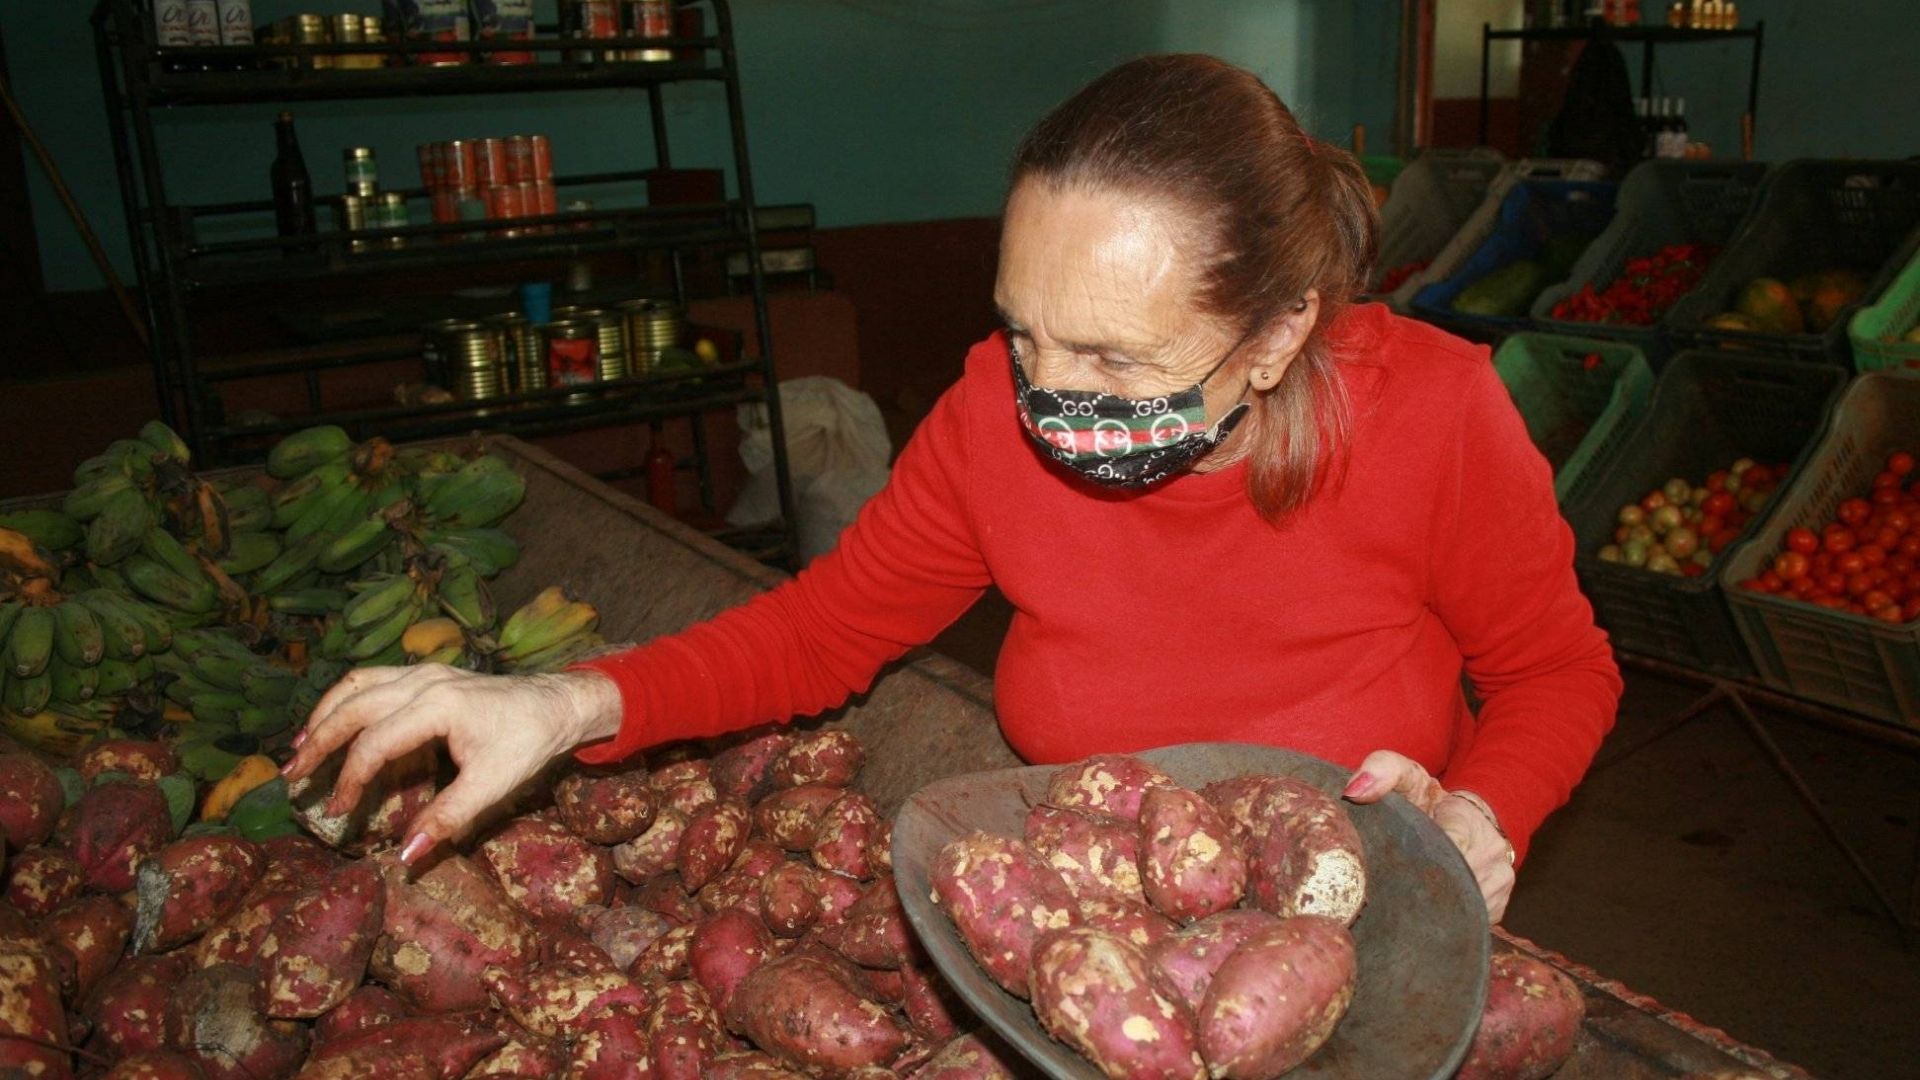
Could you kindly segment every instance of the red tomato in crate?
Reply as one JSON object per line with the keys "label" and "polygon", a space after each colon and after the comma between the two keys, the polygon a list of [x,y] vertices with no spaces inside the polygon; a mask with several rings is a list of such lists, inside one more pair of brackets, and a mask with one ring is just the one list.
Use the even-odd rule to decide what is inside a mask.
{"label": "red tomato in crate", "polygon": [[[1820,547],[1820,538],[1810,529],[1800,527],[1792,529],[1787,533],[1786,542],[1789,549],[1798,552],[1811,555]],[[1711,507],[1713,499],[1709,498],[1707,506]]]}
{"label": "red tomato in crate", "polygon": [[1867,569],[1864,557],[1857,552],[1850,551],[1835,560],[1834,567],[1840,573],[1850,575],[1859,573]]}
{"label": "red tomato in crate", "polygon": [[1850,526],[1856,526],[1864,522],[1872,511],[1872,506],[1866,499],[1850,498],[1840,503],[1837,509],[1838,516],[1841,521]]}
{"label": "red tomato in crate", "polygon": [[1859,553],[1865,565],[1870,569],[1878,567],[1883,565],[1887,556],[1886,550],[1879,546],[1870,544],[1859,549]]}
{"label": "red tomato in crate", "polygon": [[1901,609],[1902,622],[1909,622],[1920,618],[1920,595],[1907,600]]}
{"label": "red tomato in crate", "polygon": [[1914,455],[1905,451],[1896,451],[1888,457],[1886,464],[1888,471],[1898,476],[1904,477],[1914,472],[1916,461]]}
{"label": "red tomato in crate", "polygon": [[1778,555],[1773,562],[1773,569],[1783,580],[1791,582],[1804,578],[1810,566],[1807,557],[1802,553],[1790,551]]}
{"label": "red tomato in crate", "polygon": [[1843,526],[1835,525],[1829,525],[1823,533],[1822,544],[1826,551],[1838,554],[1850,551],[1855,545],[1855,539],[1851,531]]}

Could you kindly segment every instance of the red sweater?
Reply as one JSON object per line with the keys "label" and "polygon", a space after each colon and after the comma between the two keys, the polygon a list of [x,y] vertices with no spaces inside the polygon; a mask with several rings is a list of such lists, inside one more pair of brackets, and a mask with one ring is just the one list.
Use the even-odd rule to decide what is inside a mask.
{"label": "red sweater", "polygon": [[[1247,496],[1245,464],[1179,478],[1143,494],[1119,498],[1069,478],[1039,455],[1018,424],[1006,343],[997,334],[972,349],[962,379],[945,394],[900,455],[891,479],[829,553],[785,585],[689,630],[587,664],[619,683],[625,710],[620,734],[579,754],[587,762],[611,761],[650,745],[823,711],[868,688],[881,666],[934,637],[995,583],[1016,609],[997,664],[994,700],[1004,734],[1023,759],[1042,764],[1192,741],[1243,741],[1292,747],[1352,768],[1372,749],[1394,749],[1420,762],[1449,786],[1475,791],[1489,803],[1518,849],[1580,779],[1613,719],[1622,684],[1572,572],[1573,539],[1556,506],[1549,471],[1482,349],[1371,304],[1351,310],[1334,333],[1355,418],[1346,476],[1277,528],[1259,517]],[[1476,719],[1461,692],[1462,666],[1484,702]]]}

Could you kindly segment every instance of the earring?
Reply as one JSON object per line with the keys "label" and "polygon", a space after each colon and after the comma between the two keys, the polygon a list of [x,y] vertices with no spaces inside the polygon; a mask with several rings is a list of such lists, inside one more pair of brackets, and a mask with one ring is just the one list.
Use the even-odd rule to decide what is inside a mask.
{"label": "earring", "polygon": [[1256,382],[1269,383],[1272,381],[1272,374],[1271,369],[1263,367],[1255,370],[1254,374]]}

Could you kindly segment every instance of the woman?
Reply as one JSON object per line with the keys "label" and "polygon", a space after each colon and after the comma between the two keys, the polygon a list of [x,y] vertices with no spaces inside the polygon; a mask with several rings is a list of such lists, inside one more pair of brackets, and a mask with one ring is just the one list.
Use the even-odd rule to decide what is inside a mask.
{"label": "woman", "polygon": [[[1352,157],[1308,138],[1282,103],[1252,75],[1206,56],[1158,56],[1130,62],[1105,75],[1046,117],[1019,148],[1005,215],[996,297],[1007,327],[972,349],[964,372],[902,452],[892,479],[830,552],[790,583],[695,628],[551,677],[495,678],[438,667],[355,671],[320,702],[286,771],[296,778],[351,741],[334,798],[344,809],[386,760],[440,738],[462,772],[415,824],[404,859],[461,835],[477,815],[562,752],[603,763],[671,739],[706,736],[829,709],[868,686],[882,665],[936,636],[993,582],[1016,608],[996,673],[996,711],[1014,749],[1037,764],[1189,741],[1244,741],[1289,746],[1358,768],[1345,794],[1366,803],[1398,790],[1430,814],[1462,850],[1497,921],[1528,838],[1581,777],[1615,713],[1620,678],[1571,572],[1572,538],[1557,512],[1548,471],[1481,349],[1373,306],[1349,306],[1371,275],[1376,222],[1368,184]],[[1463,667],[1483,702],[1476,717],[1461,693]]]}

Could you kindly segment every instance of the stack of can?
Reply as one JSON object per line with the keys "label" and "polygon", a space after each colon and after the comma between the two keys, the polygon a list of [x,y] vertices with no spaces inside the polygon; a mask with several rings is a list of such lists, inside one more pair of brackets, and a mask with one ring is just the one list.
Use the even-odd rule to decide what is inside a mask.
{"label": "stack of can", "polygon": [[426,339],[423,357],[427,363],[429,375],[464,401],[485,401],[503,396],[511,390],[504,356],[502,335],[498,329],[469,321],[450,319],[429,324],[423,331]]}
{"label": "stack of can", "polygon": [[624,378],[628,373],[626,345],[621,314],[615,310],[585,306],[568,306],[554,309],[553,314],[555,321],[573,320],[591,323],[595,327],[598,344],[597,355],[597,376],[600,381],[612,381]]}
{"label": "stack of can", "polygon": [[[590,40],[629,38],[664,38],[674,36],[674,14],[672,0],[560,0],[560,32],[563,37]],[[565,58],[571,62],[587,63],[605,60],[659,62],[675,59],[671,48],[641,48],[637,49],[582,49],[569,51]]]}
{"label": "stack of can", "polygon": [[[433,200],[434,220],[441,223],[469,220],[509,220],[558,213],[558,199],[554,182],[550,139],[543,135],[519,136],[422,144],[417,150],[423,183]],[[528,230],[510,226],[502,235],[520,235]]]}
{"label": "stack of can", "polygon": [[[350,147],[343,151],[345,179],[345,190],[338,205],[338,224],[343,231],[405,229],[410,223],[406,195],[401,192],[381,192],[379,188],[377,159],[374,149],[366,147]],[[406,247],[406,237],[392,234],[379,242],[357,239],[348,242],[352,253],[364,253],[376,244],[393,249]]]}
{"label": "stack of can", "polygon": [[533,325],[520,311],[497,314],[482,321],[484,325],[498,335],[503,351],[504,364],[514,390],[524,392],[544,389],[548,384],[546,358],[540,337]]}
{"label": "stack of can", "polygon": [[630,374],[643,375],[655,371],[662,350],[680,345],[685,325],[682,308],[668,301],[649,299],[635,299],[618,305],[625,342],[625,350]]}

